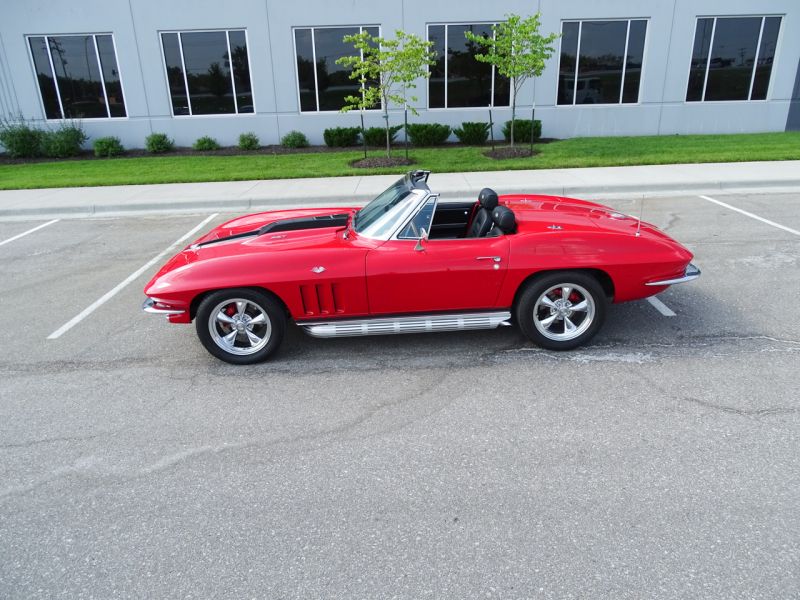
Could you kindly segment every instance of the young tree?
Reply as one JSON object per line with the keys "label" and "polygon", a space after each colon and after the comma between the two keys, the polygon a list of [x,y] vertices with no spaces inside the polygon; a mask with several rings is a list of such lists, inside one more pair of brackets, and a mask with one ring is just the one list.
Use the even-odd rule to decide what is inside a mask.
{"label": "young tree", "polygon": [[514,148],[514,123],[518,93],[526,79],[540,76],[545,66],[545,62],[554,52],[553,42],[561,35],[553,32],[545,37],[539,33],[540,21],[540,12],[524,19],[518,15],[512,14],[506,15],[506,21],[497,24],[492,27],[494,35],[490,37],[475,34],[469,31],[465,31],[466,38],[482,46],[486,51],[475,55],[476,60],[494,65],[498,72],[511,80],[513,89],[511,97],[512,115],[510,134],[511,147]]}
{"label": "young tree", "polygon": [[394,39],[387,39],[377,36],[372,36],[366,31],[356,34],[344,36],[343,42],[352,43],[359,55],[340,57],[336,63],[351,69],[350,78],[359,81],[362,91],[359,96],[346,96],[347,105],[342,108],[342,113],[356,108],[360,111],[382,105],[386,134],[386,155],[390,157],[391,136],[388,112],[390,102],[402,105],[417,114],[415,109],[408,105],[408,101],[417,101],[416,97],[408,95],[408,91],[416,87],[415,81],[420,78],[429,76],[427,66],[433,64],[435,53],[431,50],[432,42],[424,41],[416,35],[397,30]]}

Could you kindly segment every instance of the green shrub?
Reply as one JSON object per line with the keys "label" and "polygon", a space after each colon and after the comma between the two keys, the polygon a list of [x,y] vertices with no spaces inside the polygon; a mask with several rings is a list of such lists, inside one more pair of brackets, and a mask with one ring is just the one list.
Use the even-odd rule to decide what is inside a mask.
{"label": "green shrub", "polygon": [[358,139],[362,129],[359,127],[337,127],[325,129],[323,133],[324,142],[329,147],[346,147],[358,145]]}
{"label": "green shrub", "polygon": [[309,146],[309,142],[306,136],[302,132],[294,130],[289,132],[281,138],[281,145],[288,148],[301,148]]}
{"label": "green shrub", "polygon": [[[525,143],[529,143],[531,138],[531,120],[521,119],[516,119],[515,121],[514,132],[515,142]],[[511,120],[505,122],[502,131],[504,137],[506,141],[510,141],[510,132]],[[539,139],[541,136],[541,120],[535,120],[534,125],[534,139]]]}
{"label": "green shrub", "polygon": [[490,123],[482,122],[462,122],[461,127],[452,130],[461,143],[468,145],[482,145],[488,140]]}
{"label": "green shrub", "polygon": [[98,157],[109,157],[118,156],[124,153],[124,148],[119,138],[111,136],[95,139],[93,144],[94,154]]}
{"label": "green shrub", "polygon": [[410,141],[415,146],[431,146],[445,144],[452,130],[450,126],[441,124],[431,123],[421,123],[419,124],[411,124],[407,125],[407,130]]}
{"label": "green shrub", "polygon": [[[385,146],[386,142],[386,131],[384,127],[371,127],[364,130],[363,135],[367,145],[370,146]],[[390,140],[393,144],[396,140],[397,133],[403,126],[399,125],[390,127]]]}
{"label": "green shrub", "polygon": [[24,121],[20,123],[13,123],[3,120],[0,123],[0,142],[5,148],[8,155],[14,158],[32,158],[41,155],[42,151],[42,141],[44,134],[43,130],[27,125]]}
{"label": "green shrub", "polygon": [[82,148],[83,143],[87,141],[88,137],[83,130],[80,124],[69,122],[62,122],[57,129],[45,132],[42,138],[42,152],[45,156],[53,158],[64,158],[78,155]]}
{"label": "green shrub", "polygon": [[258,137],[255,133],[251,132],[248,132],[240,134],[238,142],[238,148],[245,151],[256,150],[260,147],[260,142]]}
{"label": "green shrub", "polygon": [[165,133],[154,133],[147,136],[145,142],[145,147],[148,152],[153,154],[164,153],[170,151],[174,148],[174,142]]}
{"label": "green shrub", "polygon": [[221,149],[219,144],[214,138],[207,136],[203,136],[198,138],[193,145],[193,149],[197,151],[211,151]]}

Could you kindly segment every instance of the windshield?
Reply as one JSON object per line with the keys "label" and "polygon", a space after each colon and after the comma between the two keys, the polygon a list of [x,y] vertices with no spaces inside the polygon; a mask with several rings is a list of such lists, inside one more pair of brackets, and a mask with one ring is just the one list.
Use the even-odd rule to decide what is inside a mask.
{"label": "windshield", "polygon": [[412,191],[404,179],[400,179],[355,214],[353,225],[356,232],[361,233],[377,222],[412,193]]}

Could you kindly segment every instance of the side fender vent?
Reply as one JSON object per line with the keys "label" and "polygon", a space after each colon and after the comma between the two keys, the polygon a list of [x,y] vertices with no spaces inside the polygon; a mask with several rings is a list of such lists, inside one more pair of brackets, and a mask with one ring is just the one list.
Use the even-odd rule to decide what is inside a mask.
{"label": "side fender vent", "polygon": [[339,284],[320,283],[322,284],[315,284],[301,285],[300,288],[301,299],[304,313],[308,316],[342,314],[345,310],[344,303]]}

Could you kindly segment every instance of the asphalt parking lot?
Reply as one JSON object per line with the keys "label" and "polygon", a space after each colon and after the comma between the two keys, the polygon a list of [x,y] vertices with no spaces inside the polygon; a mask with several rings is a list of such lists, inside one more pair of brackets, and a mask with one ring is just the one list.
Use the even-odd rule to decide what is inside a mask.
{"label": "asphalt parking lot", "polygon": [[[591,346],[562,355],[538,350],[514,328],[485,332],[315,340],[292,327],[276,359],[254,367],[236,367],[214,360],[199,344],[192,328],[140,313],[143,285],[168,256],[146,265],[207,218],[209,214],[60,220],[17,238],[48,221],[0,222],[0,346],[0,597],[462,598],[796,598],[800,596],[800,318],[800,192],[712,196],[730,207],[693,195],[645,200],[643,216],[692,249],[703,277],[664,292],[655,305],[645,301],[612,306],[605,326]],[[623,212],[638,213],[637,200],[608,201]],[[202,226],[206,229],[232,216],[219,214]]]}

